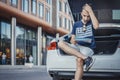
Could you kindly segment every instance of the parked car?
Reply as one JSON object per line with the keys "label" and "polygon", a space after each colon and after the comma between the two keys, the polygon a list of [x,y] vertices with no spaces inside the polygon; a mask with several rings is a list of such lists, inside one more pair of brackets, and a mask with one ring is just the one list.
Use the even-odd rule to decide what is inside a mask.
{"label": "parked car", "polygon": [[[97,58],[95,60],[95,62],[89,71],[85,71],[84,69],[83,80],[90,80],[105,79],[112,80],[110,79],[120,80],[120,25],[118,24],[107,23],[103,23],[102,25],[101,23],[99,29],[95,31],[95,35],[96,47],[94,50],[95,54],[94,52],[93,58]],[[66,54],[65,52],[58,48],[58,44],[59,40],[64,40],[68,42],[70,42],[70,40],[71,34],[67,34],[59,38],[56,38],[52,40],[49,47],[48,46],[47,57],[47,70],[49,74],[53,77],[53,80],[71,80],[75,77],[74,76],[76,69],[76,57],[75,57],[71,55]]]}

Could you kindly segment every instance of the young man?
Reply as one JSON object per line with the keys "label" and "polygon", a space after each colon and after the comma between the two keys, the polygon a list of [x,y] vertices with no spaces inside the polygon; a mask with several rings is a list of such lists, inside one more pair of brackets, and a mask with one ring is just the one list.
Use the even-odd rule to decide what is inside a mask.
{"label": "young man", "polygon": [[84,62],[86,67],[85,69],[88,71],[91,67],[94,61],[94,59],[92,59],[92,56],[94,52],[93,52],[92,48],[95,48],[95,43],[93,31],[99,27],[99,23],[96,17],[95,16],[93,11],[90,5],[86,4],[83,7],[81,14],[82,18],[81,21],[76,22],[73,27],[71,39],[71,44],[67,43],[68,42],[61,41],[58,43],[58,47],[60,48],[67,53],[73,55],[77,57],[76,63],[77,67],[75,75],[75,80],[81,80],[82,78],[83,72],[83,68]]}

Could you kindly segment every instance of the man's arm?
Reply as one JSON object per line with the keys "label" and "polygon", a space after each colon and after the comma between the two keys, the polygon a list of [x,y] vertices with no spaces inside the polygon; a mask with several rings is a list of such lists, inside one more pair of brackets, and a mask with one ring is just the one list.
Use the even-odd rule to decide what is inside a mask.
{"label": "man's arm", "polygon": [[89,14],[93,25],[94,29],[97,29],[99,27],[99,23],[91,7],[91,5],[90,7],[87,3],[84,8],[87,12],[88,11]]}

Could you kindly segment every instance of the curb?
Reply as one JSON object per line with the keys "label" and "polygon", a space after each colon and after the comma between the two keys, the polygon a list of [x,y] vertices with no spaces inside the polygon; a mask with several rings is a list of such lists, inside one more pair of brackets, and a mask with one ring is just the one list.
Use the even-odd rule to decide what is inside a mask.
{"label": "curb", "polygon": [[31,66],[19,65],[14,65],[16,66],[8,65],[0,65],[0,70],[22,70],[26,69],[30,70],[28,69],[36,70],[34,69],[41,70],[45,70],[46,68],[46,66],[37,66],[31,65],[33,66],[29,65]]}

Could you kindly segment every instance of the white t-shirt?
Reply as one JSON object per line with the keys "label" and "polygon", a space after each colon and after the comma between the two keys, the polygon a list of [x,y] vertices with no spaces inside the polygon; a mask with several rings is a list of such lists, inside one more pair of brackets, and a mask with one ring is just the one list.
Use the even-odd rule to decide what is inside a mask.
{"label": "white t-shirt", "polygon": [[2,56],[2,59],[6,59],[6,55],[4,53]]}
{"label": "white t-shirt", "polygon": [[33,62],[33,57],[31,55],[29,58],[30,63],[31,62]]}

